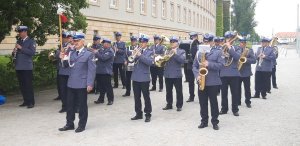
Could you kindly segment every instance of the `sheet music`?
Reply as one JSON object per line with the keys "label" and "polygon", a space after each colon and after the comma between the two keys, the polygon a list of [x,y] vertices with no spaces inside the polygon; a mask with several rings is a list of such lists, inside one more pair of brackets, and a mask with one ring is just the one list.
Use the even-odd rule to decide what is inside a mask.
{"label": "sheet music", "polygon": [[198,45],[198,51],[202,52],[200,53],[206,52],[204,53],[209,53],[211,49],[210,45]]}

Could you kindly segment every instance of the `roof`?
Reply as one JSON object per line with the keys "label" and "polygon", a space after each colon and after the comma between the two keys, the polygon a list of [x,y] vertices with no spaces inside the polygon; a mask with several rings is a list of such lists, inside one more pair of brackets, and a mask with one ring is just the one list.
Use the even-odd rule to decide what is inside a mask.
{"label": "roof", "polygon": [[276,37],[281,38],[296,38],[296,32],[279,32],[275,34]]}

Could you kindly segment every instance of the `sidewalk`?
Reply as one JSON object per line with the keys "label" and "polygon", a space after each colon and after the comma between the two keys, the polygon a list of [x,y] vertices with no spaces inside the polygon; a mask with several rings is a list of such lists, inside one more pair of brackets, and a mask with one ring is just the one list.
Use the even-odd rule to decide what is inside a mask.
{"label": "sidewalk", "polygon": [[[197,128],[200,122],[200,109],[197,97],[195,102],[191,103],[184,103],[183,112],[178,112],[174,109],[169,111],[163,111],[162,109],[165,105],[165,92],[151,92],[151,97],[153,109],[153,115],[151,123],[145,123],[144,120],[136,121],[129,120],[134,114],[134,104],[133,93],[131,97],[124,97],[120,96],[126,91],[123,89],[114,89],[115,97],[114,105],[111,106],[94,104],[93,101],[97,99],[97,95],[89,94],[88,100],[89,112],[89,117],[86,129],[84,132],[77,134],[73,131],[59,132],[57,129],[65,125],[65,114],[58,114],[62,103],[53,100],[57,95],[56,89],[36,93],[36,108],[30,109],[17,107],[22,101],[20,96],[16,97],[9,97],[8,102],[4,105],[0,106],[0,145],[3,146],[66,146],[84,145],[95,146],[157,146],[188,146],[211,145],[260,146],[300,146],[300,84],[300,59],[294,48],[287,46],[285,55],[284,51],[280,50],[277,71],[278,90],[272,89],[272,93],[267,96],[268,100],[258,99],[252,99],[252,108],[248,109],[243,102],[240,108],[240,117],[235,117],[230,110],[227,115],[222,115],[219,117],[220,123],[220,131],[213,130],[210,122],[208,128],[200,129]],[[183,83],[184,100],[188,100],[188,83]],[[254,77],[252,77],[252,95],[254,92]],[[220,106],[221,100],[219,95],[218,100]],[[76,128],[78,119],[76,115]],[[230,105],[231,99],[228,100]]]}

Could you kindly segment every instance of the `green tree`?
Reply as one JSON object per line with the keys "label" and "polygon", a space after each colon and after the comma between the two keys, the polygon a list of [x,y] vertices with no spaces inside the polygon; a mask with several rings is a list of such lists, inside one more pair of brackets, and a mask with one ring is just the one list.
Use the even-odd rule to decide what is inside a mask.
{"label": "green tree", "polygon": [[7,35],[11,32],[12,26],[17,25],[25,25],[29,27],[29,32],[30,36],[36,39],[38,45],[44,45],[47,40],[47,35],[52,35],[59,34],[58,15],[56,14],[57,10],[56,4],[59,3],[68,6],[66,14],[65,14],[69,19],[72,18],[72,20],[64,24],[62,28],[67,28],[85,31],[87,26],[86,19],[84,15],[78,10],[88,7],[86,0],[9,0],[1,3],[0,8],[0,43],[5,37]]}
{"label": "green tree", "polygon": [[232,17],[232,24],[233,30],[235,30],[242,34],[242,35],[253,34],[253,32],[255,33],[254,29],[257,25],[257,22],[254,20],[256,3],[254,0],[233,0],[232,10],[233,8]]}
{"label": "green tree", "polygon": [[230,29],[230,2],[231,4],[230,0],[226,0],[228,1],[223,1],[223,28],[224,26],[223,32],[229,31]]}
{"label": "green tree", "polygon": [[223,36],[223,1],[221,0],[217,0],[217,7],[216,12],[217,10],[216,15],[216,35],[219,36]]}

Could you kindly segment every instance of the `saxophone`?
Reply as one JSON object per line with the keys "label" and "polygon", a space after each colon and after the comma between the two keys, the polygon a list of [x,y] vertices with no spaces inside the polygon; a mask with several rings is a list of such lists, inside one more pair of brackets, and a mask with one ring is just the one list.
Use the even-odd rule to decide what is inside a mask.
{"label": "saxophone", "polygon": [[239,71],[242,67],[245,62],[246,64],[247,59],[248,51],[249,53],[249,48],[245,47],[244,51],[242,53],[238,63],[238,69]]}
{"label": "saxophone", "polygon": [[199,63],[199,73],[198,77],[199,81],[199,90],[202,91],[204,90],[205,86],[205,78],[208,73],[208,71],[206,67],[202,65],[206,60],[205,55],[207,54],[203,51],[201,54],[201,59]]}

